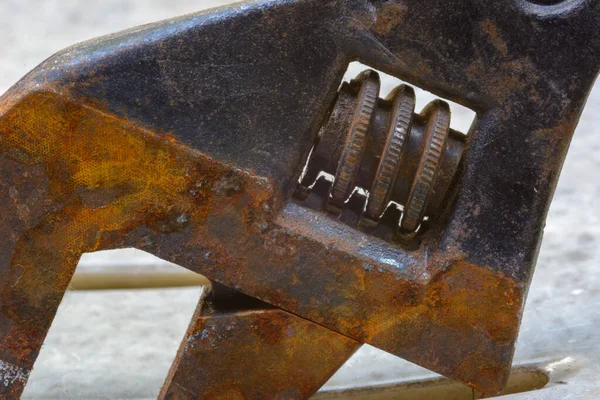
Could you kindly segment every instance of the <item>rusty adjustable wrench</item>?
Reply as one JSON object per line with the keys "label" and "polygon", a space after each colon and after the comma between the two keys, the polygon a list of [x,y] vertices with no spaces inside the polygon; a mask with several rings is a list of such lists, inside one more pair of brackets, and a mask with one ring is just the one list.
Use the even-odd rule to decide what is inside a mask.
{"label": "rusty adjustable wrench", "polygon": [[[258,1],[155,24],[78,45],[50,58],[10,90],[0,102],[0,231],[5,239],[0,245],[1,292],[0,309],[0,392],[7,398],[19,396],[81,253],[127,246],[147,250],[251,297],[233,294],[235,306],[198,311],[163,391],[163,397],[203,397],[303,398],[314,392],[361,343],[368,343],[493,395],[501,391],[508,374],[524,300],[533,269],[547,209],[574,129],[599,68],[600,4],[596,0],[495,2],[491,1],[304,1]],[[388,101],[378,100],[377,77],[370,72],[351,84],[338,87],[349,62],[357,60],[476,110],[477,120],[466,138],[446,128],[449,115],[438,101],[424,115],[413,115],[410,88],[399,88]],[[217,383],[201,366],[208,359],[212,368],[235,370],[236,366],[218,361],[245,357],[246,375]],[[279,358],[282,365],[297,364],[305,381],[289,371],[268,383],[264,379],[275,372],[250,373],[250,367]],[[391,160],[393,140],[367,141],[380,135],[408,140],[402,159],[392,164],[393,181],[386,186],[382,160]],[[405,206],[395,229],[382,212],[391,199]],[[334,183],[310,182],[322,170],[335,176]],[[346,202],[355,185],[370,191],[368,199],[355,194]],[[400,115],[409,115],[404,128]]]}

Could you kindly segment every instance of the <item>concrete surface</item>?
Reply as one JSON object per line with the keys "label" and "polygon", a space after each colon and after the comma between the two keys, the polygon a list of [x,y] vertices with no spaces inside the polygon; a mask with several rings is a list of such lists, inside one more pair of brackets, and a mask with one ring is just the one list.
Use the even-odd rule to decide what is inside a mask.
{"label": "concrete surface", "polygon": [[[596,199],[600,196],[600,180],[596,173],[600,166],[600,87],[597,83],[574,139],[549,216],[538,266],[526,308],[515,363],[534,363],[552,372],[548,388],[536,393],[517,395],[513,398],[600,399],[600,352],[597,345],[600,341],[600,207]],[[49,335],[26,392],[26,399],[75,398],[79,399],[148,398],[155,396],[165,376],[198,297],[198,289],[182,289],[97,292],[72,292],[67,295]],[[117,30],[221,4],[228,1],[156,0],[107,0],[100,2],[77,0],[0,0],[0,92],[4,92],[10,85],[52,53],[75,42]],[[430,375],[424,370],[366,346],[328,384],[329,389],[355,385],[378,384],[382,385]],[[468,125],[468,114],[459,111],[454,115]]]}

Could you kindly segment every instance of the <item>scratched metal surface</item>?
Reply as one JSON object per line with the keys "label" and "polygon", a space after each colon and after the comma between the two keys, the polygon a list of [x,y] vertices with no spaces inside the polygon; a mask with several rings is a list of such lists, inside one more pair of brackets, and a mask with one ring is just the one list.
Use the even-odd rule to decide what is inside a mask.
{"label": "scratched metal surface", "polygon": [[[593,346],[600,341],[599,280],[600,208],[595,200],[600,193],[600,182],[595,173],[600,163],[600,157],[595,155],[600,149],[599,124],[600,88],[597,84],[573,141],[549,217],[540,258],[526,309],[516,358],[517,362],[547,358],[553,361],[566,360],[556,368],[565,374],[553,376],[553,388],[546,391],[548,398],[582,398],[584,392],[588,399],[600,397],[593,378],[600,375],[599,352]],[[55,329],[52,329],[26,392],[26,398],[131,398],[150,397],[156,394],[197,299],[193,290],[178,292],[115,292],[105,295],[112,299],[100,306],[95,293],[71,293],[61,308]],[[0,4],[0,35],[4,40],[0,52],[0,93],[46,57],[72,43],[124,28],[221,4],[227,1],[203,1],[201,5],[194,1],[138,0],[109,0],[97,4],[78,0],[2,0]],[[423,370],[368,347],[355,356],[349,364],[330,381],[329,387],[382,382],[425,374]],[[75,323],[87,304],[92,304],[102,330],[86,331]],[[136,340],[132,350],[124,354],[121,350],[128,340]],[[142,308],[148,302],[154,306]]]}

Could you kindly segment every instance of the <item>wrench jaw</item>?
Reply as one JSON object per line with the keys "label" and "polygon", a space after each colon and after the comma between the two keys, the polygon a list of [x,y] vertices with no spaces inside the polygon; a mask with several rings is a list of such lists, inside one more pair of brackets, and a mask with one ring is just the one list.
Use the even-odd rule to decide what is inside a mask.
{"label": "wrench jaw", "polygon": [[360,346],[358,342],[311,322],[214,283],[213,290],[208,299],[200,302],[158,399],[185,398],[191,397],[199,399],[303,399],[311,396],[345,363]]}
{"label": "wrench jaw", "polygon": [[[480,15],[446,12],[463,9],[461,0],[402,3],[312,0],[283,2],[263,1],[161,23],[76,46],[45,62],[2,98],[0,111],[0,233],[0,369],[0,396],[18,398],[81,254],[108,248],[138,247],[278,308],[260,311],[277,317],[279,326],[323,326],[314,338],[337,337],[336,356],[304,386],[307,395],[360,343],[368,343],[492,395],[501,392],[509,372],[526,292],[532,275],[545,217],[567,148],[589,89],[597,76],[600,33],[592,29],[600,17],[600,2],[591,3],[588,10],[557,16],[557,25],[513,7],[497,8],[482,0]],[[325,120],[348,62],[357,59],[478,110],[448,206],[417,248],[409,251],[371,236],[294,201],[291,197],[318,130]],[[183,364],[199,359],[194,349],[184,344],[180,353]],[[172,370],[172,383],[189,378]],[[219,349],[236,353],[235,342]],[[584,40],[590,51],[577,52]],[[201,360],[213,353],[204,346]],[[260,331],[257,337],[265,341],[269,332]],[[509,29],[519,20],[520,30]]]}

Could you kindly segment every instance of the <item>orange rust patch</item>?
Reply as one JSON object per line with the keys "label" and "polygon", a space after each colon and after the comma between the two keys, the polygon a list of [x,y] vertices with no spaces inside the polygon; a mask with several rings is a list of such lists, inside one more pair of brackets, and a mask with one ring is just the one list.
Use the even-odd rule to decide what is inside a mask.
{"label": "orange rust patch", "polygon": [[513,340],[517,336],[523,293],[521,285],[510,278],[499,276],[484,268],[478,267],[465,262],[457,262],[447,271],[439,275],[436,280],[429,285],[426,295],[426,300],[430,307],[431,318],[435,323],[449,327],[456,330],[460,330],[468,326],[472,327],[486,335],[499,344],[505,344]]}
{"label": "orange rust patch", "polygon": [[[7,113],[0,122],[0,152],[23,164],[43,164],[50,179],[50,197],[54,203],[63,204],[78,199],[82,204],[76,207],[78,225],[61,232],[67,245],[81,241],[82,230],[96,225],[99,231],[111,231],[137,224],[142,214],[151,215],[157,220],[168,216],[177,217],[167,229],[177,230],[187,223],[202,223],[208,214],[215,209],[223,208],[226,204],[216,204],[219,198],[227,197],[234,201],[247,191],[253,196],[247,205],[257,209],[273,195],[267,181],[235,168],[223,164],[176,144],[169,135],[157,136],[130,123],[49,94],[34,94]],[[91,251],[98,246],[92,245]]]}
{"label": "orange rust patch", "polygon": [[381,35],[386,35],[399,25],[402,24],[408,12],[408,6],[403,3],[386,3],[381,6],[381,10],[377,14],[377,20],[375,26],[375,31]]}
{"label": "orange rust patch", "polygon": [[481,28],[489,37],[491,43],[497,51],[498,51],[505,57],[507,56],[508,52],[507,44],[506,43],[499,33],[497,27],[491,20],[487,19],[480,23]]}

